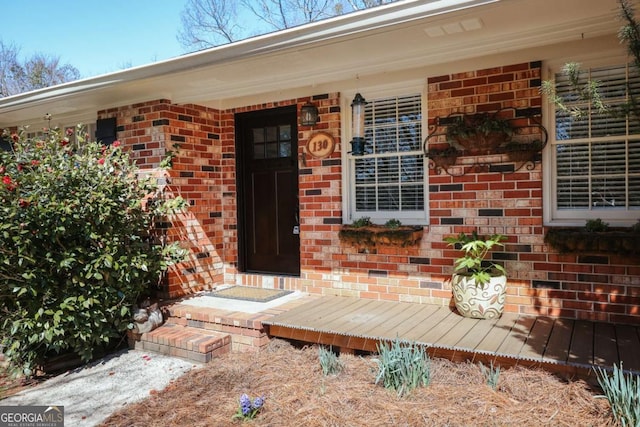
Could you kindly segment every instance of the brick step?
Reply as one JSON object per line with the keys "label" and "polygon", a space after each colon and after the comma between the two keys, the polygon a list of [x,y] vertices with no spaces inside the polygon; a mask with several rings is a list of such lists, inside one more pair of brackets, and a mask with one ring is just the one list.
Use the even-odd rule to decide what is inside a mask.
{"label": "brick step", "polygon": [[137,349],[179,357],[202,363],[206,363],[210,361],[215,357],[227,353],[231,351],[231,336],[225,333],[186,326],[173,323],[169,321],[151,332],[145,333],[134,337],[133,347]]}

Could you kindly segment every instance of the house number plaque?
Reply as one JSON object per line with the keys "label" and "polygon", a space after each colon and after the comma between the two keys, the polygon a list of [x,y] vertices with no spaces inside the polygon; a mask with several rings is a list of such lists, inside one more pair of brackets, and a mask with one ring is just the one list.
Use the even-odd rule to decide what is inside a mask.
{"label": "house number plaque", "polygon": [[313,157],[318,159],[322,159],[328,157],[334,152],[335,148],[335,140],[333,136],[325,132],[317,132],[309,139],[306,146],[307,148],[307,152]]}

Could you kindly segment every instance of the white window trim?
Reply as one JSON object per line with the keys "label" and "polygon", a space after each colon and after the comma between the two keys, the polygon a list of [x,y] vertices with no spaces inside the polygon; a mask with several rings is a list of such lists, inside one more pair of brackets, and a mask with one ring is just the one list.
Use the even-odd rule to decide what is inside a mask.
{"label": "white window trim", "polygon": [[[629,209],[625,211],[589,210],[591,211],[569,210],[562,212],[556,209],[555,185],[556,181],[556,158],[554,154],[554,144],[556,132],[555,123],[555,107],[548,97],[543,97],[542,112],[545,126],[548,130],[549,140],[542,154],[543,204],[543,226],[550,226],[583,227],[588,219],[601,219],[614,227],[627,227],[637,223],[640,218],[640,210]],[[542,75],[543,80],[553,80],[555,73],[559,72],[562,66],[568,62],[578,62],[583,69],[613,66],[630,62],[629,57],[617,55],[597,59],[592,56],[580,58],[571,58],[564,61],[555,61],[546,63]],[[575,213],[584,213],[578,218]]]}
{"label": "white window trim", "polygon": [[356,93],[360,93],[366,100],[420,93],[421,97],[422,120],[421,124],[422,130],[421,141],[425,140],[428,122],[427,117],[427,100],[426,87],[424,81],[417,82],[412,82],[374,87],[362,88],[355,90],[342,92],[341,97],[342,125],[342,162],[343,166],[342,179],[343,196],[342,200],[343,224],[349,224],[361,217],[368,216],[374,224],[382,224],[391,219],[397,219],[406,225],[428,225],[429,217],[428,164],[427,159],[424,160],[424,211],[419,216],[414,212],[368,212],[362,215],[356,214],[354,205],[355,201],[355,171],[350,160],[354,157],[349,153],[351,149],[352,131],[351,103]]}

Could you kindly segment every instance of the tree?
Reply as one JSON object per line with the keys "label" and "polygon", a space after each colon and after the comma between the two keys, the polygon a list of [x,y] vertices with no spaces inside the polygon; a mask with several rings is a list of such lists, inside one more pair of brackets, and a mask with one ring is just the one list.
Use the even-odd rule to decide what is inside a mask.
{"label": "tree", "polygon": [[0,40],[0,98],[20,93],[43,88],[79,79],[81,74],[78,69],[69,64],[61,64],[58,56],[37,53],[23,62],[19,58],[19,49],[13,44],[6,44]]}
{"label": "tree", "polygon": [[[233,42],[250,36],[293,27],[309,22],[313,22],[354,11],[390,3],[397,0],[241,0],[237,2],[225,0],[188,0],[181,15],[182,27],[178,34],[177,39],[186,50],[194,50],[207,48]],[[249,25],[242,25],[246,21]]]}

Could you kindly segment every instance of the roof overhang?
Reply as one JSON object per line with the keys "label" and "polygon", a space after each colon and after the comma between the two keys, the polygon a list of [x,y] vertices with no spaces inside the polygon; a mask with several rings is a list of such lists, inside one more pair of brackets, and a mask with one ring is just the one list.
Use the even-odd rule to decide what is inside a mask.
{"label": "roof overhang", "polygon": [[454,63],[541,48],[548,46],[606,37],[613,40],[621,23],[617,18],[617,0],[452,0],[435,0],[427,1],[407,0],[257,37],[151,64],[0,99],[0,127],[26,123],[49,113],[57,117],[73,117],[85,113],[164,97],[176,103],[194,103],[221,108],[240,105],[247,100],[298,91],[310,95],[333,85],[377,75],[388,75],[405,70],[431,68],[435,70]]}

